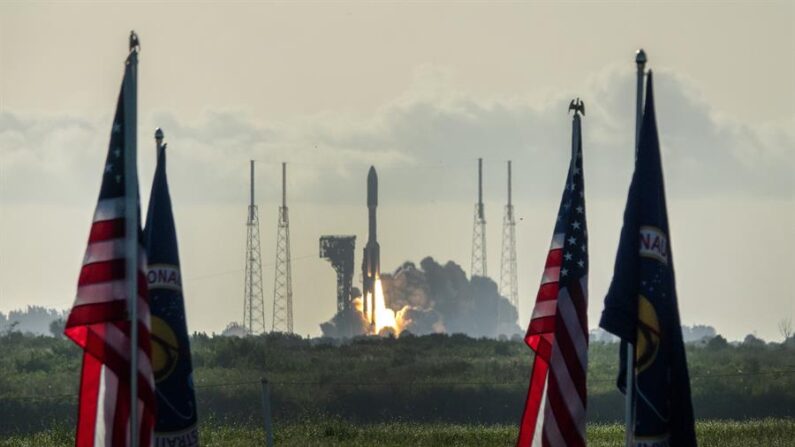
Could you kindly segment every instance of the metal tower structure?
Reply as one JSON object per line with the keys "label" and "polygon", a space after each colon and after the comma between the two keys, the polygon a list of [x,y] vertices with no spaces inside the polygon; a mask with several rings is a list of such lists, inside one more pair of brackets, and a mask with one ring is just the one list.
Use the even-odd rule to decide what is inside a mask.
{"label": "metal tower structure", "polygon": [[507,189],[508,197],[503,220],[500,281],[500,294],[505,297],[518,309],[518,290],[516,249],[515,228],[514,209],[512,203],[512,180],[511,161],[507,161]]}
{"label": "metal tower structure", "polygon": [[248,209],[245,280],[243,325],[248,335],[264,333],[265,329],[264,300],[262,277],[262,269],[260,244],[258,210],[254,200],[254,160],[250,160],[250,203]]}
{"label": "metal tower structure", "polygon": [[352,294],[352,282],[354,271],[354,260],[355,236],[322,236],[320,239],[320,247],[319,254],[320,258],[328,259],[335,271],[337,276],[337,311],[339,312],[347,310],[351,308]]}
{"label": "metal tower structure", "polygon": [[484,207],[482,197],[482,158],[478,158],[478,201],[475,206],[473,230],[472,243],[471,272],[471,276],[487,276],[486,234],[485,229]]}
{"label": "metal tower structure", "polygon": [[274,282],[272,332],[293,333],[293,313],[291,271],[291,262],[289,228],[288,208],[286,204],[286,163],[282,163],[282,203],[279,209],[277,228],[276,251]]}

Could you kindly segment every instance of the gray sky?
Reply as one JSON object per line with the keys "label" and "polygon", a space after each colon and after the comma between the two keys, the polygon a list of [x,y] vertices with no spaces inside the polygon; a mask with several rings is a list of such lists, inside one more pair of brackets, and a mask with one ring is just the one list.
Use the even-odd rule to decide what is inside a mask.
{"label": "gray sky", "polygon": [[789,2],[735,2],[730,5],[641,2],[591,3],[358,3],[324,2],[290,4],[224,3],[185,4],[13,3],[0,4],[0,312],[32,304],[66,308],[71,304],[97,193],[130,28],[141,34],[139,102],[140,181],[146,202],[154,163],[152,129],[163,126],[169,146],[169,171],[179,236],[190,329],[216,331],[242,315],[247,159],[256,158],[266,292],[272,288],[280,161],[288,162],[296,330],[302,334],[319,334],[318,324],[334,313],[334,272],[326,262],[317,258],[317,239],[324,234],[357,234],[357,263],[366,236],[365,177],[370,163],[379,170],[382,268],[389,272],[404,261],[431,255],[440,261],[454,260],[468,270],[477,157],[484,157],[490,274],[498,277],[505,160],[514,159],[521,325],[530,317],[564,179],[570,140],[569,100],[577,95],[587,103],[583,131],[591,262],[590,324],[595,327],[610,277],[631,170],[634,109],[634,49],[643,45],[655,72],[658,125],[661,132],[682,322],[710,324],[733,339],[751,332],[774,340],[780,318],[795,318],[795,288],[786,278],[794,271],[795,183],[795,6]]}

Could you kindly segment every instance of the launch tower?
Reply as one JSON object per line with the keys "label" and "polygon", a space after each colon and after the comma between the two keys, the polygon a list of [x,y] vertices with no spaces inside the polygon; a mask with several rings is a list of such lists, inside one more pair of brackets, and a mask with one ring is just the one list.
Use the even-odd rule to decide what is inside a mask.
{"label": "launch tower", "polygon": [[338,312],[350,309],[352,296],[351,292],[354,269],[354,262],[355,236],[322,236],[320,239],[320,247],[319,254],[321,258],[328,259],[335,271],[337,276],[337,310]]}
{"label": "launch tower", "polygon": [[472,242],[471,276],[487,276],[487,267],[485,221],[483,200],[482,193],[482,158],[478,158],[478,201],[475,206]]}
{"label": "launch tower", "polygon": [[507,161],[507,166],[507,203],[505,210],[503,222],[500,281],[500,294],[505,297],[518,309],[518,290],[516,249],[515,230],[514,209],[512,203],[512,182],[511,161]]}
{"label": "launch tower", "polygon": [[279,214],[277,226],[276,253],[274,283],[272,332],[293,333],[293,313],[291,273],[291,262],[289,228],[288,209],[286,203],[286,163],[282,163],[282,203],[279,209]]}
{"label": "launch tower", "polygon": [[265,332],[264,300],[262,281],[262,271],[259,230],[258,210],[254,200],[254,160],[250,160],[250,203],[248,209],[245,280],[244,293],[244,308],[243,325],[247,334],[251,335]]}

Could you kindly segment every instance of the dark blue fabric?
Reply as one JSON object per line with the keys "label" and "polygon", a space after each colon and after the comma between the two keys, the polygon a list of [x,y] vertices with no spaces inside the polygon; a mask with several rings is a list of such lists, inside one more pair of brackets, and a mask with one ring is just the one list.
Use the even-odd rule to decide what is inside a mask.
{"label": "dark blue fabric", "polygon": [[157,396],[157,410],[156,435],[167,434],[168,439],[178,439],[178,445],[198,446],[198,436],[194,430],[197,420],[191,357],[180,274],[178,247],[166,172],[166,152],[164,147],[159,150],[156,170],[151,193],[145,232],[145,244],[147,253],[149,293],[152,321],[153,368],[155,372]]}
{"label": "dark blue fabric", "polygon": [[652,73],[648,73],[646,100],[640,133],[634,173],[628,196],[613,278],[605,300],[600,326],[622,339],[619,381],[619,388],[623,390],[625,382],[625,342],[631,342],[636,348],[636,387],[635,400],[636,422],[635,429],[636,441],[667,438],[670,446],[695,446],[696,442],[688,372],[679,316],[662,168],[654,106]]}
{"label": "dark blue fabric", "polygon": [[[124,178],[125,170],[124,155],[125,147],[124,108],[123,95],[125,82],[123,82],[121,91],[118,98],[116,110],[113,121],[110,140],[99,197],[100,200],[121,198],[125,196],[125,182]],[[127,71],[124,76],[127,77]]]}

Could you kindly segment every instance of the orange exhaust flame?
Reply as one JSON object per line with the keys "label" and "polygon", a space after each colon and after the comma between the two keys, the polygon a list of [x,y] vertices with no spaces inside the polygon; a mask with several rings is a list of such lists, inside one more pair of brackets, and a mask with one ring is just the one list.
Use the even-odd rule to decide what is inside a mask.
{"label": "orange exhaust flame", "polygon": [[386,307],[382,284],[380,278],[376,278],[375,283],[375,290],[374,309],[376,326],[375,329],[375,333],[379,334],[383,328],[391,328],[397,335],[400,331],[396,322],[395,313],[392,309]]}

